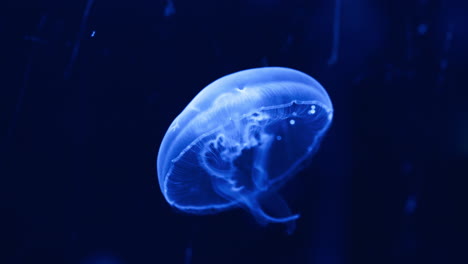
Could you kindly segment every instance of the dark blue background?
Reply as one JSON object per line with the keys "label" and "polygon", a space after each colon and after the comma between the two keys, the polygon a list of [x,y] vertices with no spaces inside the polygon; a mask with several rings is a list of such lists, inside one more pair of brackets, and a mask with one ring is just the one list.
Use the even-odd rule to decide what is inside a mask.
{"label": "dark blue background", "polygon": [[[168,0],[109,1],[9,1],[0,8],[0,119],[0,224],[0,263],[97,263],[101,264],[142,263],[466,263],[467,236],[468,116],[468,1],[434,0],[333,1],[329,0],[172,0],[175,10],[168,9]],[[215,79],[236,71],[261,66],[286,66],[306,72],[322,83],[329,93],[335,108],[334,122],[312,164],[287,185],[282,192],[294,212],[302,213],[295,234],[287,237],[281,224],[260,228],[245,211],[235,210],[211,216],[191,216],[172,210],[160,194],[155,165],[159,145],[169,124],[201,89]],[[340,22],[336,24],[336,2],[341,3]],[[337,61],[330,63],[335,40]]]}

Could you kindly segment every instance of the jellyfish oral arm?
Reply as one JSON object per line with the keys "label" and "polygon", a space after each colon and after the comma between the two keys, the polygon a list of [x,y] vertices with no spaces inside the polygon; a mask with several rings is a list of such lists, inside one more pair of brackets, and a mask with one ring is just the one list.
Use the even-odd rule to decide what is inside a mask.
{"label": "jellyfish oral arm", "polygon": [[[241,203],[242,206],[249,210],[257,222],[261,225],[266,225],[270,223],[281,223],[286,224],[286,232],[290,235],[296,230],[296,220],[301,216],[298,214],[292,214],[286,203],[277,193],[273,192],[266,194],[261,194],[245,193],[243,189],[236,190],[226,181],[217,183],[217,189],[222,192],[227,196],[231,196],[235,200]],[[267,209],[270,213],[265,212]],[[273,217],[271,214],[277,215]]]}
{"label": "jellyfish oral arm", "polygon": [[[281,215],[288,215],[286,216],[272,216],[266,213],[264,210],[265,205],[262,205],[259,201],[257,197],[249,198],[247,195],[244,202],[248,207],[252,213],[260,223],[264,222],[269,223],[269,222],[276,223],[287,223],[298,219],[301,216],[298,214],[291,214],[289,207],[287,207],[284,201],[278,194],[274,193],[270,193],[267,198],[264,199],[268,205],[267,207],[276,214]],[[274,196],[275,200],[269,200]],[[280,201],[282,203],[275,203]]]}
{"label": "jellyfish oral arm", "polygon": [[[268,154],[273,143],[276,137],[267,133],[261,129],[248,129],[249,133],[253,133],[250,135],[244,135],[244,139],[249,139],[250,143],[246,144],[253,152],[253,161],[251,167],[251,177],[246,177],[252,180],[249,189],[242,185],[246,181],[236,178],[236,174],[242,175],[242,172],[233,172],[232,170],[224,175],[219,171],[210,170],[213,177],[212,182],[215,189],[222,196],[230,200],[238,202],[242,206],[249,210],[258,222],[263,225],[270,223],[287,223],[287,233],[292,233],[295,228],[295,220],[299,218],[299,214],[292,214],[285,201],[275,192],[270,190],[268,173],[265,169],[268,161]],[[234,163],[231,159],[230,164],[231,168],[235,167]],[[233,157],[241,155],[241,152],[237,152]],[[230,140],[223,140],[224,144]]]}
{"label": "jellyfish oral arm", "polygon": [[256,187],[260,191],[264,191],[267,187],[268,177],[267,173],[264,169],[267,161],[269,151],[271,145],[274,140],[274,136],[265,134],[263,133],[261,136],[261,144],[256,149],[256,158],[255,158],[252,170],[252,179]]}
{"label": "jellyfish oral arm", "polygon": [[[296,220],[301,216],[298,214],[292,214],[286,203],[279,195],[274,192],[264,193],[258,193],[247,191],[243,188],[234,186],[231,181],[221,179],[217,177],[214,183],[217,190],[224,196],[236,201],[240,202],[242,206],[246,207],[252,214],[259,223],[264,225],[270,223],[288,223]],[[264,211],[266,210],[278,216],[273,216]],[[290,224],[294,225],[296,224],[292,223]]]}

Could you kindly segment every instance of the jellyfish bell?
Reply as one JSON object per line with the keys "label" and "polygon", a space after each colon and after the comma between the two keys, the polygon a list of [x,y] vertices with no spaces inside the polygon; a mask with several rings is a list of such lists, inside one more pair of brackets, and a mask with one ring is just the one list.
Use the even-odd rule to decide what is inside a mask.
{"label": "jellyfish bell", "polygon": [[240,71],[223,77],[210,84],[201,91],[174,120],[165,135],[160,147],[157,160],[157,172],[161,190],[168,203],[183,211],[198,214],[214,213],[234,207],[240,206],[248,209],[259,223],[283,222],[288,224],[290,232],[294,229],[294,221],[300,216],[291,213],[287,205],[276,192],[289,178],[295,174],[304,162],[309,159],[317,148],[322,137],[330,125],[333,117],[333,107],[327,92],[316,80],[304,73],[290,68],[274,67],[265,67]]}

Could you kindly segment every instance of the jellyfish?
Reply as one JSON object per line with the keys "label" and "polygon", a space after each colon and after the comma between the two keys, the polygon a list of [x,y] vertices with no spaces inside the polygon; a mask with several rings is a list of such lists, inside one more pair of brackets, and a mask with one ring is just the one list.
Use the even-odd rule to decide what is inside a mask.
{"label": "jellyfish", "polygon": [[157,173],[161,190],[165,198],[170,205],[182,211],[195,214],[211,214],[237,207],[246,208],[260,224],[277,223],[285,223],[288,227],[289,233],[293,231],[298,214],[293,214],[278,192],[283,185],[303,167],[317,149],[322,138],[332,122],[333,112],[332,103],[325,89],[314,79],[308,75],[297,70],[281,67],[263,67],[240,71],[225,76],[213,82],[199,92],[170,125],[161,143],[157,159]]}

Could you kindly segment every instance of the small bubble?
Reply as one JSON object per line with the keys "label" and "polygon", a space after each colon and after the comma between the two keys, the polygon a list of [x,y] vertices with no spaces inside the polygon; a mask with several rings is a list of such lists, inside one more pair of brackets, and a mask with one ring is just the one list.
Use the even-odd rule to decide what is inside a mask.
{"label": "small bubble", "polygon": [[94,31],[92,31],[90,36],[93,37],[95,36],[96,31],[92,30]]}
{"label": "small bubble", "polygon": [[311,108],[308,113],[311,114],[315,114],[316,113],[315,106],[316,105],[312,105]]}
{"label": "small bubble", "polygon": [[276,139],[279,141],[283,139],[282,138],[279,134],[277,137],[276,135]]}
{"label": "small bubble", "polygon": [[293,112],[292,114],[293,116],[297,116],[297,112]]}
{"label": "small bubble", "polygon": [[405,206],[405,212],[408,214],[412,214],[416,210],[417,204],[416,197],[412,196],[409,196],[407,200]]}
{"label": "small bubble", "polygon": [[419,34],[422,35],[426,34],[428,30],[428,26],[425,24],[420,24],[417,29]]}
{"label": "small bubble", "polygon": [[295,124],[295,120],[293,119],[291,119],[290,122],[291,125],[294,125]]}

